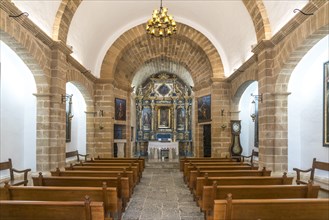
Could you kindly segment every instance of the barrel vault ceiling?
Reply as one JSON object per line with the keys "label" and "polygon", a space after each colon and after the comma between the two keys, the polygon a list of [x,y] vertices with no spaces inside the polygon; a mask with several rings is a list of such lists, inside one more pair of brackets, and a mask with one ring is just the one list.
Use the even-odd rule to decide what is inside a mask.
{"label": "barrel vault ceiling", "polygon": [[29,12],[29,18],[47,34],[55,40],[62,40],[73,49],[72,56],[90,71],[96,78],[112,79],[124,87],[137,86],[152,74],[161,71],[170,72],[176,74],[192,87],[196,84],[200,87],[206,86],[212,78],[224,78],[229,76],[247,60],[252,56],[251,47],[261,40],[270,38],[274,35],[296,14],[292,11],[296,8],[301,9],[310,1],[306,0],[163,0],[163,6],[167,8],[178,24],[178,30],[177,35],[168,39],[157,39],[146,36],[144,29],[145,23],[151,16],[153,10],[159,8],[161,0],[49,0],[11,0],[22,12]]}

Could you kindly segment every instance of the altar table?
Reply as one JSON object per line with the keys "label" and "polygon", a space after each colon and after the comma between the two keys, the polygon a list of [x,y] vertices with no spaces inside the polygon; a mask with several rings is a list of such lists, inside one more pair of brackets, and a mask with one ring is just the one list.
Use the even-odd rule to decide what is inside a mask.
{"label": "altar table", "polygon": [[175,149],[176,154],[177,156],[179,155],[179,151],[178,148],[179,144],[178,143],[180,142],[163,142],[153,141],[149,141],[148,146],[148,153],[150,156],[151,150],[152,149],[163,150]]}

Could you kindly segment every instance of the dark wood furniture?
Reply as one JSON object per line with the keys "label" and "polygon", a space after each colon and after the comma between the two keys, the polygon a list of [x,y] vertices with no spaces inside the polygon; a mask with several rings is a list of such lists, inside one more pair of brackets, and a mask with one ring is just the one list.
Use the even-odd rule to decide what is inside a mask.
{"label": "dark wood furniture", "polygon": [[[293,168],[294,172],[295,170],[297,175],[296,180],[296,182],[298,185],[303,184],[308,184],[309,181],[314,182],[315,172],[317,170],[321,170],[328,171],[329,173],[329,163],[317,161],[315,157],[313,160],[312,166],[310,169],[304,170],[296,168]],[[310,177],[308,181],[305,181],[301,180],[301,173],[307,173],[310,172]],[[329,192],[329,189],[328,189],[321,187],[321,191],[322,190]]]}
{"label": "dark wood furniture", "polygon": [[[16,186],[18,185],[22,185],[26,186],[28,182],[27,176],[28,178],[28,172],[32,171],[31,170],[31,169],[18,170],[12,167],[12,161],[9,157],[8,161],[0,163],[0,171],[5,170],[9,170],[10,176],[10,180],[8,181],[10,185]],[[14,171],[16,173],[23,173],[24,175],[23,180],[15,179]]]}

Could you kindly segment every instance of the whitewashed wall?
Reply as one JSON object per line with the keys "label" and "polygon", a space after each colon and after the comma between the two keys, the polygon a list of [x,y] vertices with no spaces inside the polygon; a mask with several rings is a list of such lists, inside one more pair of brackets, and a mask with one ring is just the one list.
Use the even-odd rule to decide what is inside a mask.
{"label": "whitewashed wall", "polygon": [[11,158],[13,162],[13,166],[18,169],[31,168],[34,172],[36,168],[36,97],[32,94],[36,93],[36,86],[34,78],[31,72],[21,59],[7,45],[0,41],[1,53],[1,99],[1,128],[0,151],[0,161],[8,161],[8,158]]}
{"label": "whitewashed wall", "polygon": [[69,94],[73,94],[72,101],[72,114],[74,115],[72,119],[71,130],[71,142],[66,143],[66,152],[77,150],[82,154],[86,154],[86,112],[85,114],[86,108],[86,104],[82,94],[81,93],[76,86],[71,83],[67,83],[66,86],[66,93]]}
{"label": "whitewashed wall", "polygon": [[[329,37],[327,36],[312,48],[303,58],[296,67],[292,74],[289,83],[288,90],[291,94],[288,99],[288,168],[290,172],[295,167],[305,169],[311,166],[313,158],[316,158],[321,161],[329,162],[329,147],[323,147],[322,141],[323,129],[323,63],[329,60],[329,55],[328,51],[329,45]],[[328,177],[328,173],[321,173],[323,174]]]}
{"label": "whitewashed wall", "polygon": [[251,155],[252,150],[254,146],[254,131],[255,133],[254,125],[254,121],[253,123],[251,116],[250,118],[251,110],[251,103],[253,99],[250,94],[258,94],[258,82],[252,82],[246,89],[242,95],[239,104],[239,109],[240,111],[239,116],[239,120],[241,120],[241,127],[240,142],[243,149],[242,155],[247,155],[247,156]]}

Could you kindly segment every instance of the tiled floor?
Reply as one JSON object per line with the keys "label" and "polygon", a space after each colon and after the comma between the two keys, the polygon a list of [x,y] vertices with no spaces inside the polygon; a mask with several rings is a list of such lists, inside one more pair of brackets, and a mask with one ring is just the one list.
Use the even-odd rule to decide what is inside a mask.
{"label": "tiled floor", "polygon": [[123,220],[199,220],[203,220],[204,218],[199,208],[193,200],[192,195],[183,181],[182,174],[178,168],[178,162],[176,168],[162,168],[165,167],[171,167],[163,164],[151,163],[147,163],[147,167],[145,169],[140,183],[135,187],[133,195],[123,216]]}

